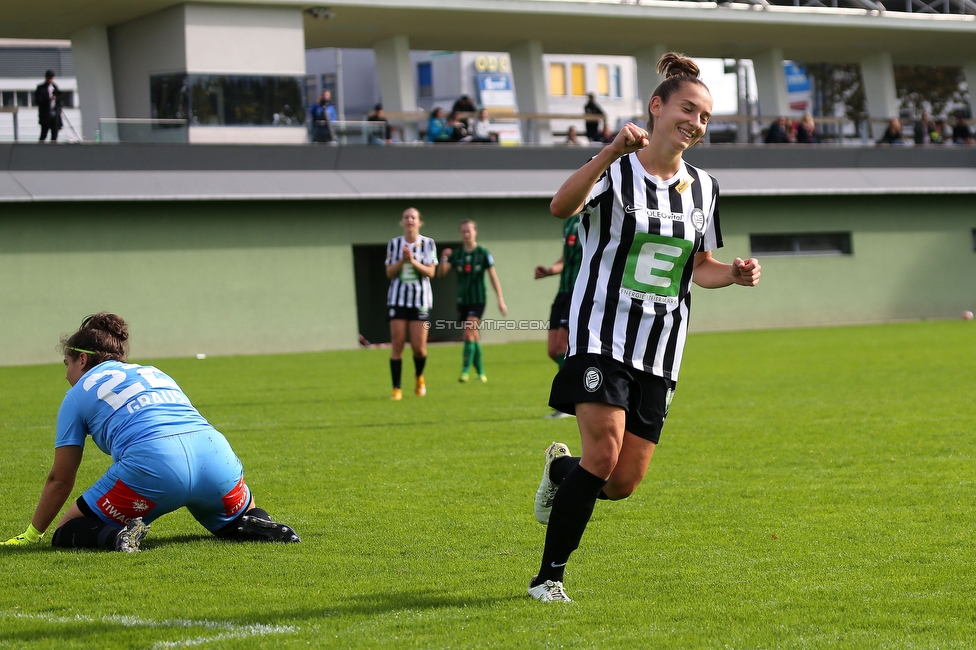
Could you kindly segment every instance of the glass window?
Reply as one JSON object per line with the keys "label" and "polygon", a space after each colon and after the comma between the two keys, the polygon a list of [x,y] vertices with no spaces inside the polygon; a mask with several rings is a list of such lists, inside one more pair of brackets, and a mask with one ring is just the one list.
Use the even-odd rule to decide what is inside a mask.
{"label": "glass window", "polygon": [[622,97],[621,70],[621,66],[615,65],[610,69],[612,70],[611,87],[611,95],[616,98]]}
{"label": "glass window", "polygon": [[191,125],[291,125],[304,123],[303,77],[293,77],[173,74],[151,76],[151,103],[152,117],[158,119],[188,119]]}
{"label": "glass window", "polygon": [[305,94],[306,104],[310,105],[316,102],[319,97],[317,79],[315,75],[306,75],[305,80]]}
{"label": "glass window", "polygon": [[68,91],[62,90],[60,94],[61,99],[63,108],[75,108],[75,95],[74,91],[66,90]]}
{"label": "glass window", "polygon": [[602,64],[598,64],[596,68],[596,91],[598,95],[605,96],[610,96],[610,83],[609,66]]}
{"label": "glass window", "polygon": [[418,97],[433,97],[433,85],[432,64],[429,62],[422,62],[417,64],[418,80]]}
{"label": "glass window", "polygon": [[834,233],[773,234],[755,235],[750,235],[751,253],[777,256],[806,255],[852,255],[851,233],[847,232]]}
{"label": "glass window", "polygon": [[586,95],[585,68],[583,64],[572,64],[571,69],[572,95],[581,96]]}
{"label": "glass window", "polygon": [[14,106],[15,95],[14,91],[3,91],[0,94],[0,101],[2,101],[2,106]]}
{"label": "glass window", "polygon": [[565,65],[560,63],[551,63],[549,69],[550,95],[555,96],[566,96],[566,80],[565,76],[566,72]]}
{"label": "glass window", "polygon": [[31,99],[32,91],[16,91],[17,106],[22,107],[26,107],[32,105]]}

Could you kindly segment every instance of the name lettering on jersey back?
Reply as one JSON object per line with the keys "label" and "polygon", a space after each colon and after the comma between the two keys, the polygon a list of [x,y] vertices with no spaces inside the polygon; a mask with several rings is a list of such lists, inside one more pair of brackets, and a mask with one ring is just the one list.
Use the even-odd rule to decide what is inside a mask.
{"label": "name lettering on jersey back", "polygon": [[181,392],[177,390],[163,390],[139,394],[136,398],[127,403],[125,407],[128,412],[132,413],[153,404],[190,404],[188,398]]}

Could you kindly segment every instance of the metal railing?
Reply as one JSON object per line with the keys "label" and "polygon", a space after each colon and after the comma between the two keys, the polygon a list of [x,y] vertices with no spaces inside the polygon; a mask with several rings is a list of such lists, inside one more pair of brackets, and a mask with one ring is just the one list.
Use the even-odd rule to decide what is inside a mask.
{"label": "metal railing", "polygon": [[0,107],[0,113],[8,113],[12,114],[13,130],[13,140],[18,142],[19,136],[18,113],[18,106],[7,106],[5,107]]}
{"label": "metal railing", "polygon": [[165,143],[189,143],[189,132],[187,119],[150,119],[128,118],[100,118],[98,128],[95,133],[95,141],[107,143],[136,142]]}
{"label": "metal railing", "polygon": [[386,133],[386,123],[378,121],[368,121],[339,120],[335,121],[315,121],[310,126],[310,141],[315,142],[335,142],[342,145],[349,144],[369,144],[384,141]]}

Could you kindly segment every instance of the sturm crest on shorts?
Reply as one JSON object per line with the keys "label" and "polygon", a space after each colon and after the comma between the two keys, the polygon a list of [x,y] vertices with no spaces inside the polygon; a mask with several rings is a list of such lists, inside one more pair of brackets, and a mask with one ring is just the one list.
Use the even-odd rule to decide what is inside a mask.
{"label": "sturm crest on shorts", "polygon": [[583,379],[583,383],[585,390],[592,393],[598,390],[603,382],[603,376],[600,370],[595,367],[590,367],[584,372]]}

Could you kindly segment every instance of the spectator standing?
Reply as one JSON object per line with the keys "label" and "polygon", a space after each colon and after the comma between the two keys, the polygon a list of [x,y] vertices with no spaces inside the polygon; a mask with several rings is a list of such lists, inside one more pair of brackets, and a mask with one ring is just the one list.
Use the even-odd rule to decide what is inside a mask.
{"label": "spectator standing", "polygon": [[382,104],[376,104],[373,110],[367,117],[367,121],[381,123],[376,132],[372,132],[371,137],[371,142],[375,144],[387,145],[392,143],[392,130],[390,124],[386,118]]}
{"label": "spectator standing", "polygon": [[945,140],[944,135],[946,127],[946,119],[941,118],[929,123],[929,141],[933,144],[944,144]]}
{"label": "spectator standing", "polygon": [[44,82],[38,85],[35,91],[34,101],[38,109],[38,118],[41,129],[39,141],[44,141],[50,131],[50,141],[55,142],[61,126],[61,105],[60,92],[54,81],[55,74],[53,70],[46,70]]}
{"label": "spectator standing", "polygon": [[472,140],[464,121],[460,118],[460,114],[456,111],[452,111],[446,123],[449,130],[450,128],[450,136],[449,140],[453,142],[468,141]]}
{"label": "spectator standing", "polygon": [[889,123],[882,137],[877,144],[902,145],[906,144],[906,140],[903,134],[901,124],[899,118],[892,118]]}
{"label": "spectator standing", "polygon": [[331,92],[328,90],[323,90],[321,97],[310,109],[312,141],[322,143],[331,142],[335,141],[334,123],[337,119],[335,108],[331,102]]}
{"label": "spectator standing", "polygon": [[594,93],[588,93],[588,101],[584,107],[584,114],[599,116],[600,119],[588,119],[586,122],[586,134],[590,142],[602,142],[601,136],[600,121],[606,122],[606,115],[601,107],[596,103]]}
{"label": "spectator standing", "polygon": [[[467,94],[462,94],[455,102],[452,107],[452,114],[454,112],[463,114],[472,113],[470,114],[477,113],[477,107]],[[465,130],[470,130],[470,121],[467,116],[459,117],[460,121],[464,124]]]}
{"label": "spectator standing", "polygon": [[914,144],[919,145],[930,144],[932,141],[931,137],[932,127],[930,117],[928,113],[923,111],[918,120],[914,122],[913,129]]}

